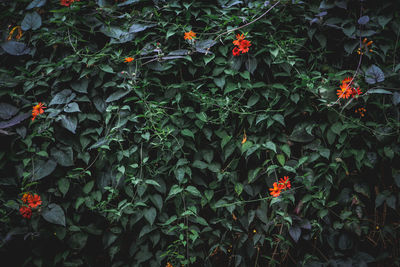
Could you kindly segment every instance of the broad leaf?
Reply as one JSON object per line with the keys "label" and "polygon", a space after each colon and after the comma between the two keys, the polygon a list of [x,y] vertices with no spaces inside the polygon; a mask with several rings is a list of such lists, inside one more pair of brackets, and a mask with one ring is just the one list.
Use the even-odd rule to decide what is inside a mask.
{"label": "broad leaf", "polygon": [[47,221],[51,223],[60,225],[66,227],[65,214],[63,210],[59,205],[52,203],[45,208],[43,210],[41,214],[43,218]]}
{"label": "broad leaf", "polygon": [[39,29],[42,24],[41,16],[36,12],[31,12],[33,13],[27,13],[24,18],[21,24],[21,29],[25,31],[29,30],[30,29],[35,30]]}

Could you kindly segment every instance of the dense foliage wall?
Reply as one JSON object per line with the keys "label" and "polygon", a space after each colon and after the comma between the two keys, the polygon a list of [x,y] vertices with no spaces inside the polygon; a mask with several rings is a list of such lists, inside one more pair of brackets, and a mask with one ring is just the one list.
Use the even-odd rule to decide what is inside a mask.
{"label": "dense foliage wall", "polygon": [[261,266],[273,265],[294,266],[399,266],[400,149],[399,145],[400,61],[399,45],[400,25],[400,3],[396,1],[349,0],[297,1],[244,1],[79,0],[0,1],[0,87],[0,168],[0,258],[14,266]]}

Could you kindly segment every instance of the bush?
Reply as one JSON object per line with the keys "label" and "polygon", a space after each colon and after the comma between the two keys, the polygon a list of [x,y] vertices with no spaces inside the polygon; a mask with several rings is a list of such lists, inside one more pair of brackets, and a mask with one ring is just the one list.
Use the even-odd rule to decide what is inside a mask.
{"label": "bush", "polygon": [[282,265],[286,266],[399,265],[399,191],[400,185],[399,152],[399,65],[400,4],[396,2],[350,1],[201,1],[21,0],[0,2],[2,26],[0,81],[0,132],[2,136],[0,160],[1,231],[0,256],[13,266],[251,266]]}

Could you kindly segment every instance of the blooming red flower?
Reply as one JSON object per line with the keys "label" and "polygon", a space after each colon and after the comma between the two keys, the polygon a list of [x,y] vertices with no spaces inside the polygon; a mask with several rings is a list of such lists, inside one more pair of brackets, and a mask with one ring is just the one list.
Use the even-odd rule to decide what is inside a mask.
{"label": "blooming red flower", "polygon": [[251,47],[251,42],[247,40],[241,40],[239,43],[239,51],[241,51],[243,53],[247,53],[249,50],[250,45]]}
{"label": "blooming red flower", "polygon": [[284,185],[284,188],[282,189],[288,189],[286,188],[290,189],[291,188],[291,184],[288,176],[284,176],[284,178],[281,178],[279,181],[279,183]]}
{"label": "blooming red flower", "polygon": [[234,47],[232,51],[233,56],[238,56],[240,53],[240,51],[238,47]]}
{"label": "blooming red flower", "polygon": [[30,208],[36,208],[42,204],[41,197],[39,195],[35,194],[34,195],[30,195],[30,197],[28,197],[28,204]]}
{"label": "blooming red flower", "polygon": [[352,92],[354,88],[351,87],[352,83],[352,78],[348,77],[343,80],[339,90],[337,90],[337,96],[340,98],[346,98],[346,99],[353,95]]}
{"label": "blooming red flower", "polygon": [[34,121],[34,119],[35,119],[37,115],[45,113],[43,109],[47,108],[40,102],[35,106],[33,106],[32,115],[32,121]]}
{"label": "blooming red flower", "polygon": [[192,32],[194,31],[188,31],[190,32],[185,32],[184,35],[184,39],[187,40],[192,40],[195,36],[196,38],[196,33]]}
{"label": "blooming red flower", "polygon": [[352,88],[351,93],[351,95],[353,98],[357,96],[357,95],[361,95],[362,93],[362,92],[359,87],[357,88]]}
{"label": "blooming red flower", "polygon": [[274,197],[278,197],[279,196],[281,192],[284,187],[284,185],[280,183],[275,182],[273,185],[273,188],[268,189],[271,191],[270,194],[271,195]]}
{"label": "blooming red flower", "polygon": [[60,0],[60,3],[61,5],[69,7],[72,3],[76,1],[81,1],[79,0]]}
{"label": "blooming red flower", "polygon": [[127,59],[126,57],[124,62],[127,62],[128,63],[133,61],[135,59],[131,57],[127,57]]}
{"label": "blooming red flower", "polygon": [[244,40],[245,37],[244,34],[237,34],[236,36],[236,40],[233,41],[233,44],[237,46],[239,46],[240,42],[243,40]]}
{"label": "blooming red flower", "polygon": [[19,210],[21,215],[25,218],[30,219],[32,214],[32,212],[31,208],[30,208],[26,206],[21,206]]}

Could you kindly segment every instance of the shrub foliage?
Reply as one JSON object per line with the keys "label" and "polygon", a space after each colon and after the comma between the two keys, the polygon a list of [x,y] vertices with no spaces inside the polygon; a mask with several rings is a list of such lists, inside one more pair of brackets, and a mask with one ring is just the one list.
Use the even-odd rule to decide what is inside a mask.
{"label": "shrub foliage", "polygon": [[398,1],[259,1],[97,0],[20,0],[1,2],[0,131],[1,137],[0,206],[0,256],[14,266],[256,266],[277,265],[336,266],[399,265],[400,149],[399,145],[400,61],[399,45],[400,22]]}

